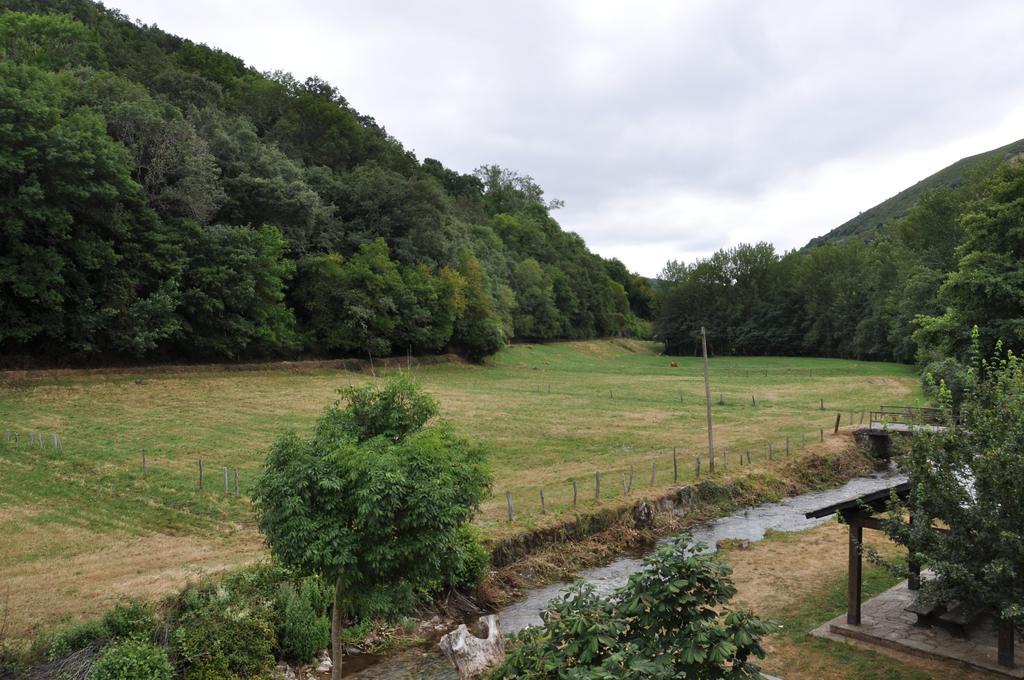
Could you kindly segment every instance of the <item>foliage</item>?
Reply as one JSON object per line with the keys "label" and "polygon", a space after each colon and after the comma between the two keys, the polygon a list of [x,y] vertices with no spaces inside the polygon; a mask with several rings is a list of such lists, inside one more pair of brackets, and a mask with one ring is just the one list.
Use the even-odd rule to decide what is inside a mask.
{"label": "foliage", "polygon": [[490,555],[480,542],[477,532],[472,525],[467,524],[460,528],[456,536],[452,551],[448,558],[443,562],[446,566],[443,586],[448,589],[467,591],[477,588],[486,576],[491,566]]}
{"label": "foliage", "polygon": [[276,646],[273,580],[266,570],[237,572],[219,582],[206,581],[186,589],[178,598],[178,606],[171,619],[170,649],[174,660],[186,678],[228,680],[255,675],[273,663],[273,652]]}
{"label": "foliage", "polygon": [[73,652],[84,648],[94,643],[110,640],[110,632],[101,620],[90,620],[69,627],[57,633],[50,642],[47,652],[48,659],[53,660],[61,658]]}
{"label": "foliage", "polygon": [[273,445],[253,494],[259,526],[276,561],[303,574],[317,574],[335,585],[334,611],[339,625],[332,626],[333,657],[340,662],[340,615],[349,613],[362,600],[389,588],[425,584],[442,573],[459,537],[459,528],[470,520],[489,488],[490,478],[484,464],[484,450],[456,436],[448,424],[423,425],[436,408],[407,378],[388,379],[382,387],[351,391],[347,408],[332,407],[322,416],[310,440],[288,433]]}
{"label": "foliage", "polygon": [[327,615],[330,599],[330,593],[319,578],[309,577],[301,581],[298,587],[291,583],[282,583],[279,587],[276,604],[279,620],[277,631],[278,646],[282,657],[295,662],[310,663],[317,654],[327,647],[330,641],[330,622]]}
{"label": "foliage", "polygon": [[371,118],[354,110],[337,88],[315,76],[300,82],[288,73],[259,73],[234,56],[135,22],[90,0],[6,0],[0,19],[0,179],[9,190],[0,195],[0,355],[42,361],[107,361],[125,358],[194,359],[294,356],[304,351],[361,356],[454,349],[480,361],[513,337],[515,319],[525,336],[547,339],[619,334],[632,317],[652,314],[645,280],[590,252],[578,236],[564,232],[549,213],[561,203],[544,200],[541,188],[528,176],[493,165],[463,175],[430,158],[421,162]]}
{"label": "foliage", "polygon": [[973,361],[967,376],[964,402],[957,420],[952,411],[950,395],[943,389],[942,399],[948,418],[946,432],[915,434],[909,451],[899,460],[910,476],[912,486],[906,503],[894,503],[886,522],[886,532],[896,541],[907,546],[912,556],[935,574],[924,582],[923,594],[932,601],[945,603],[957,601],[983,609],[1024,629],[1024,532],[1024,507],[1020,502],[1020,490],[1024,484],[1024,364],[1016,354],[999,349],[991,360]]}
{"label": "foliage", "polygon": [[704,546],[690,546],[686,537],[660,549],[644,560],[645,570],[632,575],[627,584],[607,597],[598,596],[591,585],[579,582],[560,598],[550,602],[542,614],[543,626],[527,628],[512,639],[506,662],[492,674],[492,678],[690,678],[753,678],[762,677],[751,657],[764,658],[760,637],[768,632],[771,626],[748,612],[734,611],[724,607],[736,591],[729,578],[730,568],[714,556],[697,552]]}
{"label": "foliage", "polygon": [[90,680],[171,680],[173,669],[163,649],[145,641],[130,639],[107,646],[95,663],[90,674]]}

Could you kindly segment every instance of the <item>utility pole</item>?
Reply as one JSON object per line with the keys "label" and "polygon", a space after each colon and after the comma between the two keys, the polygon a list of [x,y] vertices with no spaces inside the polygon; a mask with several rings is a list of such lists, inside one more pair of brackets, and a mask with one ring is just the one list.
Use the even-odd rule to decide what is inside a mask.
{"label": "utility pole", "polygon": [[715,460],[713,438],[713,428],[710,385],[706,337],[705,327],[701,326],[701,332],[704,372],[704,376],[706,399],[708,434],[709,472],[712,473],[715,471]]}

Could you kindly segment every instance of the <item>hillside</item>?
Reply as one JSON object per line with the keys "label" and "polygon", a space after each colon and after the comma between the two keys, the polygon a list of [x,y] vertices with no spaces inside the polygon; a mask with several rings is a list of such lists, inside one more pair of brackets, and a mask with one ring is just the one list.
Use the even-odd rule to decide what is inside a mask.
{"label": "hillside", "polygon": [[964,158],[935,173],[877,205],[863,212],[824,235],[811,240],[806,247],[812,247],[832,242],[837,243],[854,236],[871,241],[887,226],[907,213],[926,192],[941,188],[956,188],[973,179],[982,180],[990,175],[999,162],[1015,155],[1024,153],[1024,138],[999,148]]}
{"label": "hillside", "polygon": [[313,75],[302,79],[281,71],[260,73],[232,54],[147,26],[89,0],[0,0],[0,185],[21,189],[0,194],[0,355],[7,366],[162,361],[208,361],[307,356],[357,356],[456,351],[474,360],[487,356],[511,339],[581,339],[634,334],[650,311],[650,286],[619,263],[593,254],[578,235],[564,231],[550,213],[557,206],[528,175],[486,163],[471,173],[457,172],[436,159],[419,159],[372,117],[352,108],[340,88]]}

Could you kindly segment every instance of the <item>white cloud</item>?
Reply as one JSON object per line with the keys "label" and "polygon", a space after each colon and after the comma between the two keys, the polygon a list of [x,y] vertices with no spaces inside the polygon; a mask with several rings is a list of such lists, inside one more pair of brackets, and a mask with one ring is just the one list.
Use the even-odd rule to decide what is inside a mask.
{"label": "white cloud", "polygon": [[657,272],[667,259],[689,259],[744,240],[769,240],[782,249],[797,247],[958,158],[1024,137],[1024,83],[1018,72],[1024,60],[1024,7],[1015,2],[632,2],[445,2],[323,3],[299,0],[285,7],[267,2],[119,0],[117,6],[131,16],[238,55],[261,70],[282,68],[302,77],[317,73],[336,85],[357,109],[374,117],[421,157],[434,157],[463,172],[485,163],[499,163],[534,176],[550,196],[567,201],[557,218],[603,255],[616,256],[645,275]]}

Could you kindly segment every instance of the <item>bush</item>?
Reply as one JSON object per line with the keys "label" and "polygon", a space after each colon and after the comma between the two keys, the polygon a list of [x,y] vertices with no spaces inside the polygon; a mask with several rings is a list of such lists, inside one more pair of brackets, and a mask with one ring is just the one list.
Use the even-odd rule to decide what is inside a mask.
{"label": "bush", "polygon": [[173,669],[164,650],[148,642],[135,639],[129,639],[124,641],[107,646],[94,665],[89,676],[90,680],[171,680]]}
{"label": "bush", "polygon": [[465,525],[457,531],[455,548],[451,557],[446,561],[445,586],[452,589],[461,590],[472,590],[480,584],[490,568],[490,555],[480,543],[472,526]]}
{"label": "bush", "polygon": [[92,620],[75,625],[61,631],[56,634],[50,644],[47,654],[50,661],[64,657],[73,652],[84,648],[96,642],[109,640],[111,636],[105,624],[99,620]]}
{"label": "bush", "polygon": [[111,639],[124,639],[128,638],[145,639],[151,639],[156,629],[157,622],[152,606],[133,598],[127,598],[119,603],[103,617],[102,622],[106,628]]}
{"label": "bush", "polygon": [[311,577],[302,580],[297,589],[292,583],[284,583],[279,586],[276,609],[278,616],[277,636],[281,657],[291,661],[307,663],[313,660],[318,652],[326,648],[330,641],[330,623],[328,612],[330,594],[320,579]]}
{"label": "bush", "polygon": [[273,623],[276,588],[281,572],[271,567],[258,567],[233,573],[219,582],[205,581],[186,589],[179,598],[179,608],[172,618],[171,650],[185,677],[207,680],[231,680],[255,675],[272,664],[277,641]]}
{"label": "bush", "polygon": [[944,384],[950,395],[954,411],[958,411],[963,400],[968,378],[966,368],[955,359],[947,357],[929,362],[922,371],[922,383],[925,393],[934,400],[940,401],[940,386]]}

